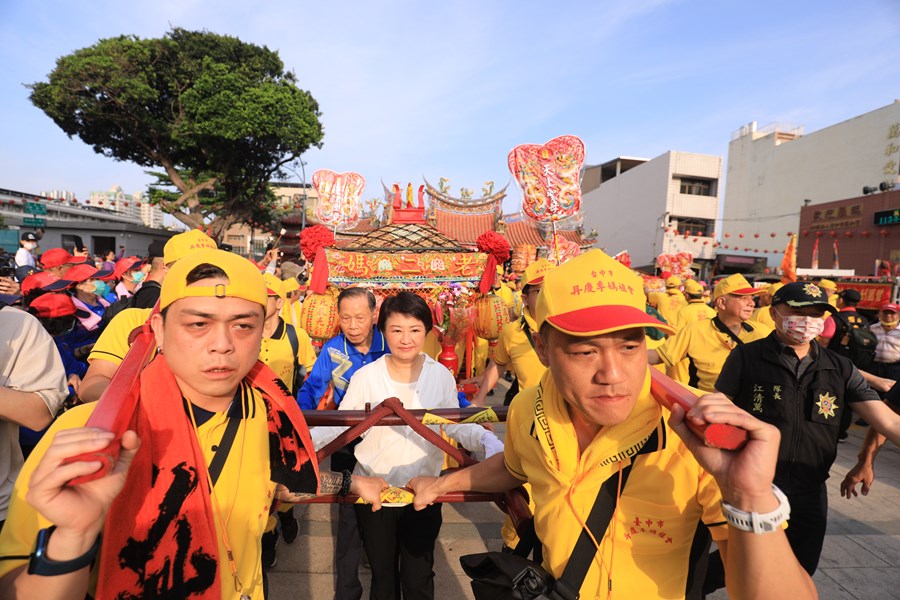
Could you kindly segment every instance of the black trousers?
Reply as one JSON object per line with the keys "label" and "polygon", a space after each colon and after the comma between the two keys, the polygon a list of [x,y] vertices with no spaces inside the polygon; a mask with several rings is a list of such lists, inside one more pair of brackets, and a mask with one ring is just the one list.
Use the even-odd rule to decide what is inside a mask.
{"label": "black trousers", "polygon": [[[334,600],[361,600],[363,590],[358,573],[362,549],[362,544],[356,517],[356,513],[352,504],[338,504],[338,527],[335,545],[335,574],[336,578]],[[331,457],[331,467],[333,471],[340,472],[347,470],[352,472],[356,464],[356,460],[353,452],[358,440],[337,451]]]}
{"label": "black trousers", "polygon": [[400,600],[402,591],[402,600],[432,600],[434,596],[434,546],[442,524],[441,504],[435,504],[417,512],[411,505],[403,507],[387,507],[373,513],[369,505],[354,505],[362,539],[371,567],[372,576],[370,600]]}
{"label": "black trousers", "polygon": [[[791,507],[791,517],[785,532],[792,550],[802,567],[812,576],[816,571],[823,546],[827,523],[828,504],[826,487],[824,482],[818,490],[799,494],[786,494]],[[705,595],[725,586],[724,568],[718,549],[711,554],[703,590]]]}

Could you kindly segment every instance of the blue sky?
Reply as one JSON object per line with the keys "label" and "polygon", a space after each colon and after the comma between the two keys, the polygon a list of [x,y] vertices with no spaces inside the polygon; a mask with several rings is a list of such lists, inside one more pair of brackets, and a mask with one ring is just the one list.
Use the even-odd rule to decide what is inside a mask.
{"label": "blue sky", "polygon": [[[670,149],[726,156],[730,134],[748,121],[804,124],[808,133],[885,105],[900,97],[900,4],[896,0],[820,1],[743,1],[631,0],[619,2],[411,2],[270,2],[177,0],[64,2],[0,0],[0,187],[31,193],[53,189],[73,190],[79,199],[118,183],[128,193],[145,189],[149,179],[139,167],[99,156],[77,139],[71,140],[28,101],[24,84],[44,79],[60,56],[116,34],[161,37],[171,26],[209,30],[273,48],[320,104],[325,132],[323,148],[305,153],[307,180],[316,168],[359,171],[367,180],[364,200],[381,194],[380,178],[389,183],[448,177],[455,192],[461,185],[479,191],[487,179],[502,186],[509,178],[505,157],[516,144],[542,142],[562,134],[576,134],[586,142],[588,165],[623,155],[652,158]],[[513,181],[506,211],[516,211],[521,197]]]}

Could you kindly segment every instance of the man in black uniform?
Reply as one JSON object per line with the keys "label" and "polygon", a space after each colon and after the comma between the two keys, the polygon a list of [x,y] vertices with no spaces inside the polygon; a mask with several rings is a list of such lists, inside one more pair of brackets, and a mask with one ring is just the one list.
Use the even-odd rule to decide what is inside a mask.
{"label": "man in black uniform", "polygon": [[878,431],[895,443],[900,442],[900,418],[881,402],[878,393],[869,387],[858,370],[848,359],[822,347],[814,340],[823,330],[825,312],[836,310],[828,304],[826,293],[813,283],[795,282],[786,285],[776,292],[769,310],[777,329],[766,338],[737,347],[729,354],[716,383],[716,389],[731,398],[735,404],[762,420],[778,427],[782,435],[774,483],[789,497],[792,510],[786,536],[801,565],[812,575],[816,570],[825,535],[827,514],[826,480],[835,457],[842,414],[850,409],[849,404]]}

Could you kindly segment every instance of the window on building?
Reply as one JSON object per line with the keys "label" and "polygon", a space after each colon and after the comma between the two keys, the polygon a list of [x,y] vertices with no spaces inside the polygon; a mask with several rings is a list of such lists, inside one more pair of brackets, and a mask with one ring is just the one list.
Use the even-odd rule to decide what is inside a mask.
{"label": "window on building", "polygon": [[685,194],[707,196],[715,196],[717,192],[717,180],[694,178],[680,178],[680,193]]}
{"label": "window on building", "polygon": [[673,217],[671,221],[671,225],[676,228],[680,235],[686,233],[692,236],[699,237],[712,237],[714,234],[714,220],[685,217]]}

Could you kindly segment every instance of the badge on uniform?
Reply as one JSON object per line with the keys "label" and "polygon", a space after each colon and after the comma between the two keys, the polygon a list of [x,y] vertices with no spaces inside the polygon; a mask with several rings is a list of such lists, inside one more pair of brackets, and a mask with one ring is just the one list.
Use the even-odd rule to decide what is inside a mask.
{"label": "badge on uniform", "polygon": [[837,398],[827,392],[819,395],[819,399],[816,405],[819,409],[818,414],[825,416],[826,420],[829,417],[835,417],[835,410],[839,408],[839,407],[836,403]]}

